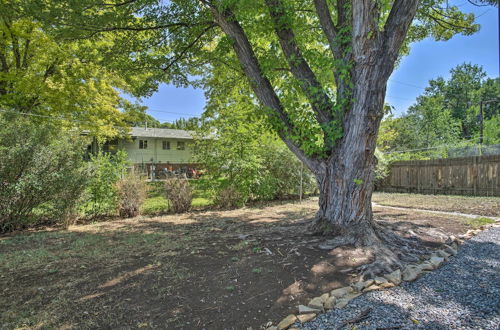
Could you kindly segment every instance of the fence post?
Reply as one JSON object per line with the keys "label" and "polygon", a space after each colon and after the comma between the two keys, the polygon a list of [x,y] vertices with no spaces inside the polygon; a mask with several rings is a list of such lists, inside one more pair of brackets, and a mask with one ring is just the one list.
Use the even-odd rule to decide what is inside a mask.
{"label": "fence post", "polygon": [[478,175],[477,156],[474,156],[473,159],[473,186],[474,196],[477,196],[477,182],[479,177]]}
{"label": "fence post", "polygon": [[301,161],[300,178],[300,189],[299,198],[300,202],[302,202],[303,188],[303,166],[304,166],[302,162]]}

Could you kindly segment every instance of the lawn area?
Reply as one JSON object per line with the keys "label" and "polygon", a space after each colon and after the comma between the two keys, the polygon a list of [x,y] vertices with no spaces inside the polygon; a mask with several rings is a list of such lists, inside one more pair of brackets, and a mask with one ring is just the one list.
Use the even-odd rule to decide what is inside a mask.
{"label": "lawn area", "polygon": [[[165,196],[163,188],[164,182],[162,181],[152,182],[148,183],[149,188],[148,195],[142,207],[142,214],[149,215],[158,215],[167,213],[169,209],[169,203]],[[210,193],[206,186],[206,181],[203,179],[189,180],[189,182],[193,190],[193,194],[192,207],[195,209],[202,209],[209,206],[213,203]]]}
{"label": "lawn area", "polygon": [[[51,230],[16,233],[0,237],[0,323],[2,329],[23,328],[93,328],[244,329],[248,327],[258,328],[269,321],[275,322],[292,312],[296,312],[297,304],[307,302],[309,298],[356,281],[355,268],[371,260],[371,256],[361,249],[345,248],[326,251],[317,247],[325,238],[309,235],[305,227],[317,210],[317,199],[311,199],[301,202],[271,203],[267,205],[228,211],[197,211],[185,214],[135,218],[72,226],[67,230]],[[456,235],[479,225],[468,218],[374,207],[375,219],[392,223],[403,235],[418,227]],[[426,244],[431,248],[439,246],[442,242],[429,240]],[[397,200],[401,195],[394,194],[393,199]]]}
{"label": "lawn area", "polygon": [[378,204],[382,205],[398,207],[414,208],[430,210],[455,212],[487,216],[500,217],[500,197],[475,197],[467,196],[445,195],[426,195],[418,194],[396,193],[387,193],[377,192],[373,194],[372,201]]}

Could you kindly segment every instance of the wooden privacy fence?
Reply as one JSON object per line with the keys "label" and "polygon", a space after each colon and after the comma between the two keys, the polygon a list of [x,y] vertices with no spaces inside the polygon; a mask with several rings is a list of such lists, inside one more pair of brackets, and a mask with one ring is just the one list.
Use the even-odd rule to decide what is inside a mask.
{"label": "wooden privacy fence", "polygon": [[394,162],[390,167],[390,173],[383,181],[376,185],[376,189],[380,191],[391,192],[407,192],[429,194],[452,194],[486,196],[500,196],[500,155],[490,155],[488,156],[476,156],[460,158],[407,161],[402,161]]}

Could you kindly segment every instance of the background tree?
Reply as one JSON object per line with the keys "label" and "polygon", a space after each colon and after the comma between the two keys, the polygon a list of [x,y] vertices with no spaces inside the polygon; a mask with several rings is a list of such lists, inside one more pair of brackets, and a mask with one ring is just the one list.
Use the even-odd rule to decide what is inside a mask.
{"label": "background tree", "polygon": [[446,106],[451,112],[452,116],[460,121],[462,128],[462,137],[471,139],[478,127],[475,108],[477,110],[481,99],[480,89],[486,75],[483,69],[479,66],[464,63],[451,70],[451,77],[441,89],[436,91],[436,93],[441,93],[446,101]]}
{"label": "background tree", "polygon": [[[119,109],[122,101],[119,93],[123,91],[134,92],[134,82],[131,78],[126,81],[123,74],[104,66],[100,51],[113,45],[112,35],[98,40],[68,38],[49,33],[51,26],[45,26],[25,12],[24,3],[19,1],[1,1],[0,6],[0,110],[24,114],[25,116],[57,120],[60,128],[75,128],[90,130],[93,135],[106,137],[118,134],[114,126],[125,126],[124,118]],[[134,78],[140,80],[141,74]]]}
{"label": "background tree", "polygon": [[484,142],[488,144],[494,144],[497,140],[495,131],[500,131],[497,118],[500,114],[500,79],[487,78],[483,68],[477,65],[464,63],[450,70],[451,77],[447,80],[441,77],[429,81],[429,85],[423,94],[418,97],[416,103],[409,108],[408,112],[397,118],[389,116],[381,123],[378,145],[384,152],[398,152],[390,158],[401,159],[413,159],[433,157],[440,155],[446,157],[447,148],[457,147],[463,145],[479,143],[481,122],[480,113],[480,101],[494,101],[483,104],[483,117],[484,133],[487,137]]}
{"label": "background tree", "polygon": [[150,115],[146,113],[148,107],[136,103],[132,103],[128,100],[122,99],[120,103],[120,108],[122,109],[123,119],[125,123],[129,126],[143,126],[147,125],[149,127],[160,127],[161,123],[156,119]]}
{"label": "background tree", "polygon": [[[370,198],[372,194],[375,142],[382,115],[387,81],[400,54],[407,52],[409,43],[430,36],[440,40],[447,40],[456,33],[470,34],[477,31],[473,15],[461,13],[456,6],[443,6],[445,1],[398,0],[394,1],[265,0],[261,1],[215,0],[190,0],[163,2],[144,0],[122,2],[88,0],[51,3],[34,2],[30,7],[40,19],[59,27],[70,27],[72,35],[99,40],[112,32],[115,47],[110,48],[114,62],[123,63],[120,68],[132,71],[142,68],[157,68],[143,83],[144,91],[156,80],[168,81],[180,85],[190,83],[190,77],[200,77],[196,83],[214,92],[227,84],[216,75],[227,77],[230,69],[233,83],[241,87],[242,91],[252,90],[252,104],[259,104],[260,112],[267,115],[270,125],[288,147],[316,176],[320,190],[319,207],[315,223],[316,231],[337,235],[334,245],[351,244],[370,247],[378,256],[370,269],[375,272],[386,271],[400,264],[400,258],[411,257],[411,247],[407,246],[407,254],[398,256],[390,246],[412,245],[412,241],[401,239],[373,222]],[[111,68],[119,68],[114,63],[108,63]]]}
{"label": "background tree", "polygon": [[202,120],[200,118],[196,117],[186,118],[180,118],[171,123],[167,122],[162,123],[159,127],[166,128],[176,129],[189,130],[196,130],[200,128],[202,124]]}
{"label": "background tree", "polygon": [[[303,168],[301,163],[286,147],[276,134],[271,131],[265,117],[255,115],[255,106],[251,102],[251,96],[244,94],[231,95],[231,90],[227,90],[225,101],[229,101],[224,106],[220,103],[221,99],[211,98],[208,103],[203,119],[204,125],[197,131],[196,150],[194,154],[196,161],[204,166],[207,170],[204,178],[208,189],[214,196],[214,200],[223,206],[228,207],[240,206],[251,200],[274,200],[298,195],[302,176],[303,195],[313,192],[316,187],[315,181],[311,172]],[[240,102],[234,102],[235,98]]]}

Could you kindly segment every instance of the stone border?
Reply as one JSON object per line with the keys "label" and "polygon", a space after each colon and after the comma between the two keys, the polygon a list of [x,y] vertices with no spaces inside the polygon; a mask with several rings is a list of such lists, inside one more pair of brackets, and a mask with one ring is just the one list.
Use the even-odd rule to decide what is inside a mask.
{"label": "stone border", "polygon": [[344,308],[353,299],[367,292],[386,289],[399,285],[404,281],[410,282],[429,272],[438,268],[452,256],[457,254],[459,245],[464,243],[464,240],[469,239],[473,237],[482,231],[490,228],[500,226],[500,221],[497,220],[495,224],[486,225],[474,230],[469,230],[464,234],[457,237],[450,236],[443,248],[436,250],[421,263],[417,264],[409,264],[402,271],[399,269],[388,274],[364,281],[361,280],[349,286],[335,289],[318,297],[312,298],[307,305],[298,305],[298,314],[291,314],[282,319],[276,326],[269,322],[261,328],[268,330],[297,330],[299,329],[291,326],[297,322],[304,323],[315,319],[317,315],[324,313],[328,310],[336,308]]}

